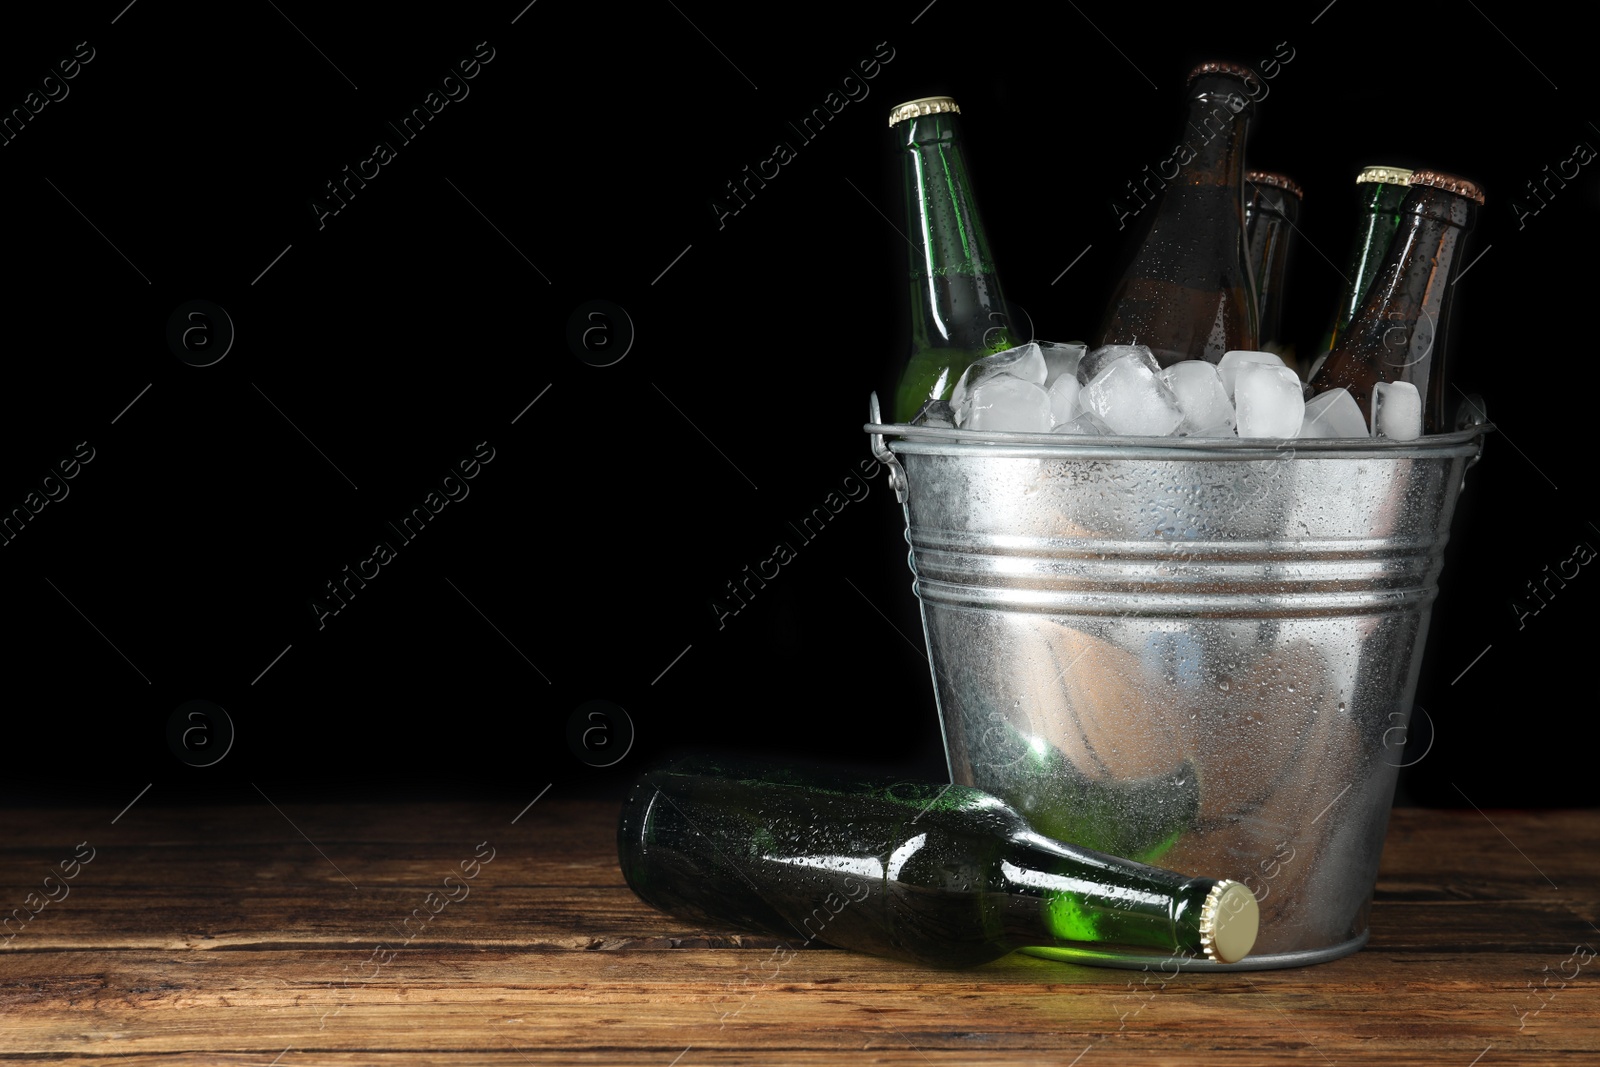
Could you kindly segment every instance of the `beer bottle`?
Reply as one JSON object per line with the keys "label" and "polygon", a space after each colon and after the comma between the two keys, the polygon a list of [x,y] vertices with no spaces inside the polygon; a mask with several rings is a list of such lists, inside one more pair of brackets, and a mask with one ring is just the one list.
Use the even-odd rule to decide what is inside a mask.
{"label": "beer bottle", "polygon": [[1033,831],[1017,811],[986,792],[958,785],[898,781],[702,757],[665,764],[642,775],[625,802],[619,824],[619,860],[628,883],[646,903],[682,918],[740,927],[938,966],[975,966],[1027,945],[1062,948],[1089,942],[1232,963],[1245,956],[1254,944],[1259,914],[1254,896],[1240,882],[1188,877],[1054,841]]}
{"label": "beer bottle", "polygon": [[1410,169],[1384,165],[1363,167],[1355,179],[1359,211],[1357,224],[1344,273],[1345,284],[1319,347],[1317,358],[1307,374],[1307,381],[1314,376],[1348,324],[1385,255],[1400,222],[1399,210],[1413,173]]}
{"label": "beer bottle", "polygon": [[1135,255],[1115,289],[1102,327],[1091,348],[1107,344],[1144,344],[1163,367],[1182,360],[1203,359],[1216,364],[1227,350],[1259,350],[1256,298],[1245,245],[1244,199],[1245,141],[1261,83],[1248,67],[1210,61],[1195,68],[1188,77],[1188,110],[1181,143],[1155,171],[1160,194]]}
{"label": "beer bottle", "polygon": [[[1008,800],[1031,827],[1045,836],[1092,850],[1152,865],[1186,833],[1199,823],[1200,799],[1199,774],[1188,759],[1162,774],[1123,778],[1098,778],[1086,774],[1054,746],[1036,746],[1029,732],[1014,726],[999,708],[991,710],[977,743],[983,747],[985,765],[1004,770],[1004,779],[1028,786],[1013,791]],[[974,744],[970,740],[961,747],[970,753]],[[969,754],[960,763],[972,766]]]}
{"label": "beer bottle", "polygon": [[1293,367],[1293,346],[1280,335],[1290,251],[1296,234],[1303,193],[1300,185],[1284,175],[1262,171],[1249,171],[1246,175],[1246,227],[1251,273],[1256,285],[1258,309],[1258,338],[1261,350],[1275,353]]}
{"label": "beer bottle", "polygon": [[905,215],[904,234],[909,242],[910,354],[895,392],[895,419],[908,423],[929,399],[946,399],[966,368],[977,359],[1027,341],[1012,338],[1001,288],[974,195],[959,124],[959,106],[949,97],[927,97],[895,106],[888,115],[892,146],[899,157]]}
{"label": "beer bottle", "polygon": [[1416,387],[1422,399],[1424,433],[1448,432],[1446,385],[1447,326],[1452,307],[1453,283],[1462,265],[1462,250],[1485,196],[1474,183],[1434,170],[1415,171],[1399,210],[1400,223],[1387,251],[1353,317],[1309,383],[1316,394],[1340,386],[1347,387],[1371,425],[1372,388],[1379,382],[1407,381]]}

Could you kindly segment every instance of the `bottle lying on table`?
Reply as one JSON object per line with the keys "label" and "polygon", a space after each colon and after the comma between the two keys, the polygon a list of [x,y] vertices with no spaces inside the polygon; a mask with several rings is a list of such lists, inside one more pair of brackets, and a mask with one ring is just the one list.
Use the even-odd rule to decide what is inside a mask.
{"label": "bottle lying on table", "polygon": [[1153,959],[1180,955],[1232,964],[1249,953],[1260,919],[1255,897],[1240,882],[1186,876],[1058,842],[1035,833],[1017,811],[990,794],[965,786],[877,779],[742,761],[696,757],[663,764],[640,777],[623,807],[619,828],[619,861],[629,885],[646,903],[681,918],[745,928],[936,966],[971,967],[1026,946],[1114,945],[1150,951]]}

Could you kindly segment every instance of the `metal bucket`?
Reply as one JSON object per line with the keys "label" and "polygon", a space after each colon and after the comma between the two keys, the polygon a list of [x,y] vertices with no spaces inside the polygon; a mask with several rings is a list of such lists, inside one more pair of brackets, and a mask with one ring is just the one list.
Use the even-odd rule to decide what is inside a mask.
{"label": "metal bucket", "polygon": [[[1455,501],[1487,431],[1479,404],[1458,432],[1403,442],[1363,439],[1270,441],[1120,438],[971,431],[881,424],[874,396],[868,433],[905,509],[910,556],[952,781],[985,789],[1013,803],[1045,835],[1193,875],[1239,879],[1256,892],[1263,919],[1254,954],[1236,965],[1180,960],[1194,970],[1264,969],[1328,961],[1362,948],[1429,619]],[[1148,967],[1149,956],[1040,948],[1035,954],[1113,966]]]}

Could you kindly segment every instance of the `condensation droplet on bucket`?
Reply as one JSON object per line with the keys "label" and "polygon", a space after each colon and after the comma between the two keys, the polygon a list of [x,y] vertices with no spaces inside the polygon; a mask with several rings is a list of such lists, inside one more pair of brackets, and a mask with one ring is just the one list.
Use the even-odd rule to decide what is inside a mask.
{"label": "condensation droplet on bucket", "polygon": [[1220,690],[1226,692],[1230,690],[1231,686],[1231,679],[1225,675],[1218,678],[1218,686]]}

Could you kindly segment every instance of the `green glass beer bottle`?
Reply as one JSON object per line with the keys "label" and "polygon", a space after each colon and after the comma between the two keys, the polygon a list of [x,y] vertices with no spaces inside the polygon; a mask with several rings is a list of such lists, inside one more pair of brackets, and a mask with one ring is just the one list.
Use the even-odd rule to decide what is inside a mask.
{"label": "green glass beer bottle", "polygon": [[1289,366],[1294,367],[1293,346],[1280,335],[1289,260],[1304,194],[1300,186],[1287,176],[1267,171],[1249,171],[1246,175],[1246,230],[1251,270],[1256,286],[1258,310],[1258,338],[1261,350],[1278,354]]}
{"label": "green glass beer bottle", "polygon": [[745,928],[936,966],[972,966],[1024,947],[1125,946],[1158,958],[1178,955],[1230,963],[1243,958],[1254,944],[1260,914],[1253,894],[1237,881],[1194,878],[1056,842],[1033,831],[1016,809],[977,789],[699,757],[665,764],[642,775],[625,802],[619,824],[619,860],[627,882],[646,903],[681,918]]}
{"label": "green glass beer bottle", "polygon": [[1355,178],[1358,204],[1357,223],[1344,275],[1345,284],[1319,347],[1317,357],[1306,376],[1308,381],[1314,376],[1352,318],[1382,262],[1400,222],[1399,206],[1405,197],[1413,172],[1409,169],[1386,165],[1364,167]]}
{"label": "green glass beer bottle", "polygon": [[1151,866],[1185,833],[1199,824],[1200,801],[1199,774],[1188,760],[1163,773],[1128,779],[1101,779],[1087,775],[1054,746],[1035,744],[1031,733],[1013,724],[1001,708],[990,708],[983,720],[986,724],[977,737],[959,742],[960,765],[1000,773],[1011,782],[1027,782],[1029,787],[1014,794],[1009,801],[1032,828],[1047,837]]}
{"label": "green glass beer bottle", "polygon": [[1399,211],[1401,223],[1353,318],[1309,383],[1316,394],[1340,386],[1348,389],[1371,425],[1371,395],[1378,382],[1407,381],[1416,387],[1422,402],[1423,433],[1447,432],[1448,398],[1445,394],[1448,321],[1453,307],[1454,282],[1462,266],[1462,251],[1485,196],[1474,183],[1435,170],[1414,171]]}
{"label": "green glass beer bottle", "polygon": [[[1254,283],[1247,260],[1244,213],[1245,142],[1262,83],[1248,67],[1209,61],[1191,71],[1188,81],[1188,110],[1181,144],[1156,172],[1162,187],[1135,256],[1116,287],[1093,347],[1111,344],[1145,344],[1163,368],[1184,360],[1202,359],[1216,364],[1227,350],[1258,350],[1258,325]],[[1163,172],[1170,162],[1174,173]]]}
{"label": "green glass beer bottle", "polygon": [[888,115],[892,146],[900,162],[906,235],[909,242],[910,354],[895,391],[895,419],[908,423],[929,399],[946,399],[971,362],[1028,340],[1013,340],[1005,302],[974,193],[960,131],[959,106],[949,97],[927,97],[895,106]]}

